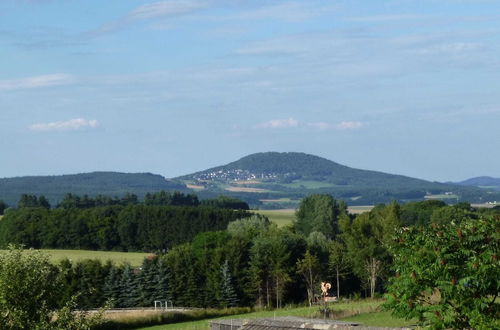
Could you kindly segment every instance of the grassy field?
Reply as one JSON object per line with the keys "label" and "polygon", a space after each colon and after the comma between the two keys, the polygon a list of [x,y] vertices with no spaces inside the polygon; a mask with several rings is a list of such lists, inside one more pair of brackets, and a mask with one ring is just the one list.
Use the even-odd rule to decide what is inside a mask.
{"label": "grassy field", "polygon": [[459,197],[458,195],[452,194],[437,194],[433,195],[427,195],[423,197],[426,199],[458,199]]}
{"label": "grassy field", "polygon": [[[281,209],[277,210],[257,210],[253,212],[261,214],[269,218],[269,220],[275,223],[280,227],[286,226],[291,224],[295,218],[295,209]],[[369,211],[374,207],[370,205],[371,206],[352,206],[348,208],[348,211],[353,214],[358,214]]]}
{"label": "grassy field", "polygon": [[283,209],[279,210],[259,210],[253,211],[259,214],[261,214],[269,218],[269,220],[277,224],[278,227],[282,227],[291,224],[295,218],[295,210],[293,209]]}
{"label": "grassy field", "polygon": [[364,206],[352,206],[348,207],[348,212],[352,214],[358,214],[366,212],[369,212],[375,206],[371,205],[368,205]]}
{"label": "grassy field", "polygon": [[[363,300],[355,302],[344,302],[331,304],[330,307],[334,310],[335,319],[350,321],[369,326],[378,326],[399,327],[408,326],[415,323],[414,322],[398,319],[391,316],[389,312],[383,312],[378,310],[382,302],[381,300]],[[319,306],[305,307],[285,308],[273,311],[260,311],[251,313],[229,316],[215,319],[235,319],[269,318],[285,316],[293,316],[309,318],[319,317]],[[207,319],[196,321],[179,323],[142,328],[142,330],[172,330],[176,329],[183,330],[195,330],[193,329],[205,330],[209,329],[209,321],[214,319]]]}
{"label": "grassy field", "polygon": [[409,327],[416,324],[416,320],[408,320],[410,321],[394,318],[389,311],[376,311],[378,312],[365,313],[352,316],[341,319],[347,321],[354,322],[366,325],[377,327]]}
{"label": "grassy field", "polygon": [[43,249],[41,250],[49,255],[52,262],[56,263],[65,258],[67,258],[73,261],[77,261],[87,259],[97,259],[103,262],[110,260],[116,264],[121,264],[127,262],[134,266],[140,266],[142,263],[144,258],[150,254],[145,253],[125,252],[94,251],[84,250],[59,250]]}
{"label": "grassy field", "polygon": [[306,189],[318,189],[323,188],[334,187],[335,185],[331,183],[316,181],[298,180],[291,183],[281,185],[292,188],[302,188],[302,187]]}

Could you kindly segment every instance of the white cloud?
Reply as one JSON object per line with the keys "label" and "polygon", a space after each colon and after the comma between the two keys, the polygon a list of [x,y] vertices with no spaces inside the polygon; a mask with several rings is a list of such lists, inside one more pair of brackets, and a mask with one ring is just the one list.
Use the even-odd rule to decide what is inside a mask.
{"label": "white cloud", "polygon": [[87,32],[87,35],[93,37],[108,33],[110,33],[125,27],[136,22],[145,20],[154,19],[174,17],[191,13],[209,6],[208,2],[199,0],[198,1],[192,0],[165,0],[143,5],[136,8],[131,11],[126,15],[116,20],[103,25],[94,30]]}
{"label": "white cloud", "polygon": [[334,126],[336,127],[335,128],[342,130],[355,129],[362,128],[360,127],[364,126],[364,123],[357,121],[343,121]]}
{"label": "white cloud", "polygon": [[299,121],[295,119],[291,118],[287,119],[277,119],[268,121],[257,125],[256,127],[259,128],[273,128],[271,129],[278,128],[287,128],[298,127],[299,125]]}
{"label": "white cloud", "polygon": [[352,17],[346,20],[356,22],[385,22],[396,21],[417,20],[429,18],[428,16],[418,15],[409,15],[401,14],[399,15],[380,15],[364,16]]}
{"label": "white cloud", "polygon": [[434,45],[418,50],[417,52],[424,55],[458,55],[472,51],[478,50],[482,47],[479,43],[469,42],[451,42],[447,43],[443,43]]}
{"label": "white cloud", "polygon": [[203,1],[179,0],[167,0],[143,5],[133,10],[127,15],[127,19],[134,20],[150,19],[152,18],[172,16],[177,15],[189,13],[198,9],[206,7],[206,3]]}
{"label": "white cloud", "polygon": [[65,121],[61,121],[45,123],[37,123],[30,126],[30,130],[35,131],[43,132],[56,131],[72,131],[86,129],[91,129],[96,128],[100,125],[97,120],[88,120],[81,118],[75,118],[77,119],[72,119]]}
{"label": "white cloud", "polygon": [[360,128],[365,125],[364,124],[364,123],[357,121],[342,121],[334,125],[326,122],[315,122],[307,123],[307,126],[310,127],[320,130],[327,130],[334,129],[341,130],[356,129]]}
{"label": "white cloud", "polygon": [[294,22],[298,22],[314,18],[315,17],[329,14],[337,9],[337,7],[332,5],[326,6],[321,6],[316,4],[304,2],[289,2],[285,3],[266,5],[253,9],[247,10],[233,16],[232,19],[239,20],[262,20],[266,19],[279,20]]}
{"label": "white cloud", "polygon": [[308,123],[307,126],[315,128],[319,130],[325,130],[333,128],[334,127],[330,124],[325,122],[311,122],[313,123]]}
{"label": "white cloud", "polygon": [[73,76],[65,74],[51,74],[49,75],[45,75],[29,77],[17,79],[7,80],[0,80],[0,90],[8,90],[25,89],[45,87],[71,84],[74,80]]}

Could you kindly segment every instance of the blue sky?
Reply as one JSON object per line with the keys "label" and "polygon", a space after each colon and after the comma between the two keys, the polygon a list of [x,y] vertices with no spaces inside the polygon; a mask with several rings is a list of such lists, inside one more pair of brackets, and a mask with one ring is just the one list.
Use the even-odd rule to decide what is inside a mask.
{"label": "blue sky", "polygon": [[27,175],[64,174],[103,170],[130,172],[151,172],[173,177],[229,162],[251,153],[265,151],[301,151],[321,156],[349,166],[407,175],[437,181],[458,180],[480,175],[500,176],[500,1],[446,0],[339,1],[181,0],[152,1],[112,0],[59,1],[41,0],[1,0],[0,8],[0,177]]}

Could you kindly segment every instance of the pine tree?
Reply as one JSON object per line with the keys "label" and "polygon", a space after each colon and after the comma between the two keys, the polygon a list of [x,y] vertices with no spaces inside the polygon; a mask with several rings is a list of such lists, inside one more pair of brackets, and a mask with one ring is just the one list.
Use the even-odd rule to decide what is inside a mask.
{"label": "pine tree", "polygon": [[120,287],[119,300],[122,306],[119,307],[134,307],[137,305],[138,297],[138,293],[136,276],[132,267],[128,264],[126,264],[122,272],[120,282]]}
{"label": "pine tree", "polygon": [[165,261],[161,259],[157,259],[157,264],[155,280],[155,291],[153,296],[153,300],[171,300],[171,295],[169,291],[168,278],[168,270]]}
{"label": "pine tree", "polygon": [[104,287],[104,295],[107,300],[111,300],[114,307],[118,307],[122,305],[120,298],[120,289],[121,271],[118,267],[112,266],[108,275],[105,280]]}
{"label": "pine tree", "polygon": [[155,300],[154,296],[157,289],[158,265],[158,261],[156,257],[152,258],[145,258],[141,268],[141,272],[137,278],[138,286],[138,305],[145,307],[146,306],[152,306]]}
{"label": "pine tree", "polygon": [[239,301],[238,299],[232,283],[232,277],[230,273],[228,260],[226,259],[224,263],[221,268],[221,296],[220,300],[221,306],[225,308],[228,307],[236,307]]}

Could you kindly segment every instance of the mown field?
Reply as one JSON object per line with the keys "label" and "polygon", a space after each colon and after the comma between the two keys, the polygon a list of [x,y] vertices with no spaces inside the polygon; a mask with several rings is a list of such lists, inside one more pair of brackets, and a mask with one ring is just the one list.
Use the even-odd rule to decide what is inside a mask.
{"label": "mown field", "polygon": [[[368,299],[354,302],[343,302],[331,304],[329,307],[333,310],[334,315],[334,319],[349,321],[358,323],[369,326],[405,327],[416,323],[413,321],[408,321],[392,317],[389,312],[381,311],[380,306],[383,300],[372,300]],[[289,316],[293,316],[309,318],[315,318],[319,317],[319,306],[311,307],[293,307],[270,311],[261,311],[218,318],[170,324],[141,328],[141,330],[172,330],[176,329],[183,330],[205,330],[209,329],[209,322],[216,319],[241,319],[268,318]]]}
{"label": "mown field", "polygon": [[278,227],[281,227],[292,224],[292,223],[295,218],[295,209],[282,209],[278,210],[257,210],[253,212],[260,214],[261,214],[269,218],[269,220],[277,224]]}
{"label": "mown field", "polygon": [[116,264],[130,263],[132,266],[136,267],[141,265],[145,257],[152,254],[145,253],[127,252],[94,251],[84,250],[64,250],[42,249],[43,252],[49,255],[50,260],[55,263],[57,263],[66,258],[74,262],[86,259],[97,259],[103,262],[110,260]]}
{"label": "mown field", "polygon": [[[292,224],[292,223],[295,218],[295,209],[280,209],[276,210],[257,210],[253,212],[261,214],[269,218],[269,220],[275,223],[280,227]],[[348,208],[349,213],[355,214],[359,214],[361,213],[370,211],[374,206],[369,205],[367,206],[352,206]]]}

